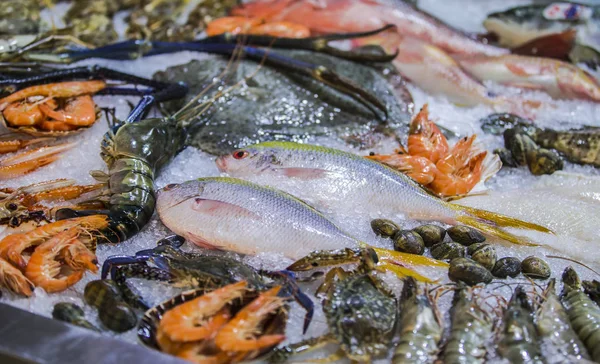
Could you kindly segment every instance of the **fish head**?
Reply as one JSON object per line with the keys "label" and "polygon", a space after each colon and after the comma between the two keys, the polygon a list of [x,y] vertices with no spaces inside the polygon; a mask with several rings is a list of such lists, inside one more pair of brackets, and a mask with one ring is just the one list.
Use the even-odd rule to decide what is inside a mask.
{"label": "fish head", "polygon": [[274,171],[277,165],[281,165],[278,153],[278,149],[269,147],[266,142],[238,149],[217,158],[215,162],[219,170],[233,176],[239,177],[243,176],[268,173]]}
{"label": "fish head", "polygon": [[164,211],[176,206],[192,198],[201,198],[205,187],[208,181],[202,180],[194,180],[179,184],[170,184],[164,187],[157,192],[157,210]]}

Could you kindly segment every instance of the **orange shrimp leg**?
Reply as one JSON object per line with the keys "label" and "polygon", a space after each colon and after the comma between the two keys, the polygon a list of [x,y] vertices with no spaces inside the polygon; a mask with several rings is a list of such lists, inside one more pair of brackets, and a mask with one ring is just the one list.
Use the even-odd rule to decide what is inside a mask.
{"label": "orange shrimp leg", "polygon": [[16,139],[14,140],[0,141],[0,154],[10,153],[15,152],[28,146],[42,142],[51,140],[53,138],[35,138],[37,139],[24,140],[20,140]]}
{"label": "orange shrimp leg", "polygon": [[438,128],[429,118],[428,104],[425,104],[417,115],[413,119],[410,126],[408,141],[408,154],[415,156],[422,156],[434,163],[448,154],[449,147],[446,139]]}
{"label": "orange shrimp leg", "polygon": [[239,311],[231,321],[230,321],[220,330],[215,338],[215,343],[217,347],[224,351],[232,351],[236,352],[258,350],[278,344],[285,339],[285,336],[277,334],[255,337],[255,333],[260,332],[259,324],[270,314],[273,313],[285,304],[285,298],[276,296],[282,286],[277,286],[262,293],[254,300]]}
{"label": "orange shrimp leg", "polygon": [[31,172],[43,166],[50,164],[59,158],[58,154],[70,149],[76,144],[74,143],[67,143],[58,145],[41,147],[24,152],[1,160],[0,163],[0,180],[18,177]]}
{"label": "orange shrimp leg", "polygon": [[226,305],[233,300],[242,296],[247,289],[247,282],[241,281],[218,289],[177,306],[165,313],[160,323],[160,328],[169,339],[173,341],[186,342],[201,340],[213,336],[216,331],[229,319],[229,314],[228,310],[223,311]]}

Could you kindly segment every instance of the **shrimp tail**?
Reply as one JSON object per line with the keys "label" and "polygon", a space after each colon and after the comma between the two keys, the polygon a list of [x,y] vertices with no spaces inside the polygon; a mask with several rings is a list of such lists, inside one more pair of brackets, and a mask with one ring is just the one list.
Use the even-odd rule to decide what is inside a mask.
{"label": "shrimp tail", "polygon": [[455,207],[464,213],[456,218],[456,221],[479,230],[490,235],[510,242],[514,244],[530,246],[539,246],[535,243],[524,237],[515,235],[500,228],[501,227],[510,227],[547,233],[554,234],[550,229],[542,226],[488,211],[461,206]]}

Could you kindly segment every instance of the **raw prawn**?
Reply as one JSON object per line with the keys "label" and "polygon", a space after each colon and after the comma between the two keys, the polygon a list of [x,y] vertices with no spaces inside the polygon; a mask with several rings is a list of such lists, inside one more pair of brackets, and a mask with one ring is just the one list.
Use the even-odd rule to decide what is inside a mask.
{"label": "raw prawn", "polygon": [[172,341],[187,342],[196,341],[208,338],[212,336],[229,320],[230,316],[229,310],[225,306],[233,300],[242,296],[247,289],[247,281],[242,281],[218,289],[175,307],[165,313],[160,323],[160,327],[164,334]]}
{"label": "raw prawn", "polygon": [[434,163],[447,155],[449,150],[449,147],[446,139],[439,129],[436,124],[429,119],[429,115],[428,104],[425,104],[411,122],[408,140],[408,151],[410,155],[424,157]]}
{"label": "raw prawn", "polygon": [[278,344],[285,339],[285,336],[278,334],[255,337],[256,334],[260,334],[259,324],[270,314],[277,310],[285,304],[285,298],[277,296],[282,286],[275,286],[267,291],[263,292],[254,300],[239,311],[217,334],[215,338],[215,343],[220,350],[227,351],[234,351],[234,352],[258,350]]}

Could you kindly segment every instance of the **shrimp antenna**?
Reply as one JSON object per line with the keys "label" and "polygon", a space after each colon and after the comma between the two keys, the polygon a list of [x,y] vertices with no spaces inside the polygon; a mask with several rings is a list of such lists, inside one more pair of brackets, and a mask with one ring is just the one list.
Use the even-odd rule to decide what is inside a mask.
{"label": "shrimp antenna", "polygon": [[588,269],[593,272],[597,275],[600,275],[598,272],[587,265],[585,264],[570,258],[566,257],[551,255],[546,255],[547,258],[558,259],[566,260],[577,264],[582,266]]}

